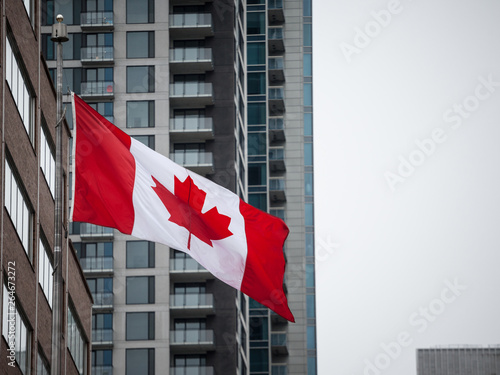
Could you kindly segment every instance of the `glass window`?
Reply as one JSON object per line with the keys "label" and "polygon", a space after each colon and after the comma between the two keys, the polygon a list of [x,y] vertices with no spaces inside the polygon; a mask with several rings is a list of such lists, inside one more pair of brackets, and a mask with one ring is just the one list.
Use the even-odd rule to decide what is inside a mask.
{"label": "glass window", "polygon": [[142,31],[140,32],[127,32],[127,58],[131,59],[136,58],[151,58],[155,57],[155,48],[154,31]]}
{"label": "glass window", "polygon": [[53,143],[50,138],[50,137],[46,131],[46,123],[44,118],[42,116],[42,127],[41,136],[40,159],[40,166],[50,191],[53,197],[55,193],[55,156]]}
{"label": "glass window", "polygon": [[126,126],[129,128],[140,128],[155,127],[155,101],[127,101],[126,105],[127,111],[127,119]]}
{"label": "glass window", "polygon": [[314,234],[312,233],[306,233],[305,236],[306,255],[307,256],[314,256]]}
{"label": "glass window", "polygon": [[127,66],[127,93],[138,93],[155,92],[154,80],[155,82],[155,75],[154,66]]}
{"label": "glass window", "polygon": [[248,94],[251,95],[264,95],[266,91],[266,73],[264,72],[260,72],[256,73],[249,73],[247,74],[248,86]]}
{"label": "glass window", "polygon": [[87,278],[87,283],[92,294],[94,301],[94,305],[113,305],[113,277],[102,277],[100,278]]}
{"label": "glass window", "polygon": [[313,120],[312,113],[305,113],[304,116],[304,135],[307,136],[312,136],[313,134]]}
{"label": "glass window", "polygon": [[315,318],[315,296],[313,295],[306,295],[307,316],[307,318]]}
{"label": "glass window", "polygon": [[259,43],[248,43],[247,46],[247,61],[248,65],[261,65],[265,64],[266,54],[265,43]]}
{"label": "glass window", "polygon": [[312,24],[304,24],[303,27],[304,27],[303,34],[304,42],[304,46],[312,46]]}
{"label": "glass window", "polygon": [[253,193],[249,193],[248,196],[248,203],[254,207],[264,211],[267,211],[267,195],[264,193],[256,193],[258,194]]}
{"label": "glass window", "polygon": [[314,225],[314,215],[313,204],[311,203],[306,203],[305,206],[305,225],[310,226]]}
{"label": "glass window", "polygon": [[312,196],[313,194],[313,174],[311,173],[305,173],[304,177],[305,185],[305,195],[308,196]]}
{"label": "glass window", "polygon": [[268,340],[269,336],[269,325],[267,317],[249,317],[249,333],[251,341],[257,341]]}
{"label": "glass window", "polygon": [[254,156],[255,155],[266,155],[267,153],[266,148],[267,150],[267,140],[266,133],[261,132],[263,133],[248,133],[248,155]]}
{"label": "glass window", "polygon": [[34,112],[34,102],[30,88],[31,86],[29,82],[25,77],[23,73],[23,68],[22,64],[18,62],[18,57],[13,49],[11,38],[7,37],[6,40],[6,57],[5,70],[6,80],[24,126],[31,142],[34,143]]}
{"label": "glass window", "polygon": [[251,357],[250,366],[250,372],[261,372],[268,373],[269,369],[269,352],[267,348],[250,348],[250,359]]}
{"label": "glass window", "polygon": [[86,355],[86,348],[87,344],[85,340],[83,339],[82,330],[78,321],[75,319],[76,315],[72,307],[68,305],[67,332],[67,345],[77,369],[79,374],[83,375],[85,373]]}
{"label": "glass window", "polygon": [[112,372],[111,368],[112,368],[112,349],[107,349],[103,350],[92,350],[92,359],[91,363],[92,363],[93,374],[105,374],[107,370],[110,375]]}
{"label": "glass window", "polygon": [[37,361],[37,375],[50,375],[50,371],[49,366],[47,361],[40,352],[38,352]]}
{"label": "glass window", "polygon": [[317,374],[316,363],[316,357],[308,357],[307,360],[307,375],[315,375]]}
{"label": "glass window", "polygon": [[249,103],[248,106],[248,125],[265,125],[266,123],[266,103]]}
{"label": "glass window", "polygon": [[126,340],[154,340],[155,324],[155,312],[136,312],[132,313],[126,313]]}
{"label": "glass window", "polygon": [[52,262],[49,254],[48,249],[40,238],[39,245],[39,259],[38,270],[38,281],[43,291],[49,305],[52,307],[53,278],[53,269]]}
{"label": "glass window", "polygon": [[154,276],[139,276],[135,277],[126,277],[126,304],[151,304],[155,303],[155,280]]}
{"label": "glass window", "polygon": [[314,287],[315,285],[315,279],[314,268],[314,264],[306,264],[306,287]]}
{"label": "glass window", "polygon": [[26,253],[31,261],[32,251],[32,218],[33,214],[26,202],[17,179],[12,170],[9,159],[5,158],[5,189],[4,194],[5,206],[10,217],[13,225],[17,232],[20,240]]}
{"label": "glass window", "polygon": [[265,12],[248,12],[247,15],[247,35],[265,34]]}
{"label": "glass window", "polygon": [[304,76],[308,77],[311,76],[312,76],[312,54],[304,54],[303,59],[303,68]]}
{"label": "glass window", "polygon": [[304,86],[304,105],[307,106],[312,106],[312,84],[310,83],[305,83]]}
{"label": "glass window", "polygon": [[206,366],[206,356],[204,355],[175,355],[174,358],[174,363],[175,367],[199,367]]}
{"label": "glass window", "polygon": [[127,241],[126,246],[126,268],[155,268],[155,243],[147,241]]}
{"label": "glass window", "polygon": [[113,314],[111,313],[98,313],[92,315],[92,327],[94,330],[99,329],[112,329],[113,327]]}
{"label": "glass window", "polygon": [[[15,347],[15,359],[19,368],[23,374],[28,374],[29,370],[31,342],[31,332],[20,313],[18,307],[16,306],[15,289],[12,290],[10,296],[8,288],[11,289],[11,284],[8,283],[4,283],[2,307],[2,333],[9,347]],[[9,334],[7,333],[15,330],[15,335]]]}
{"label": "glass window", "polygon": [[313,164],[313,147],[312,143],[305,143],[304,146],[304,162],[305,166],[312,166]]}
{"label": "glass window", "polygon": [[154,0],[127,0],[126,20],[127,23],[154,23]]}
{"label": "glass window", "polygon": [[310,16],[308,17],[312,16],[312,4],[311,0],[303,0],[303,16],[305,17]]}
{"label": "glass window", "polygon": [[266,163],[252,163],[248,165],[248,181],[250,186],[256,186],[267,185],[267,182]]}
{"label": "glass window", "polygon": [[148,147],[154,150],[155,148],[155,140],[154,135],[136,135],[131,137],[142,143]]}
{"label": "glass window", "polygon": [[315,326],[308,326],[307,329],[307,349],[315,349],[316,347],[316,331]]}
{"label": "glass window", "polygon": [[155,375],[155,353],[154,348],[144,348],[142,349],[126,349],[126,375],[135,375],[139,374],[144,375]]}

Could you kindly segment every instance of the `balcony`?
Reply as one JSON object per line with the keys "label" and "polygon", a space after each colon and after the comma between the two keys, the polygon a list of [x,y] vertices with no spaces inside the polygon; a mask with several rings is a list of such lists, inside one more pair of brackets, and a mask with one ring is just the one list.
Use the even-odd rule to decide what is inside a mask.
{"label": "balcony", "polygon": [[284,119],[281,117],[277,118],[269,118],[269,140],[271,144],[276,143],[281,143],[285,141],[284,123]]}
{"label": "balcony", "polygon": [[281,203],[286,201],[285,188],[285,180],[283,179],[270,179],[269,182],[269,191],[271,203]]}
{"label": "balcony", "polygon": [[113,306],[113,293],[111,292],[95,292],[97,293],[92,293],[92,298],[93,296],[94,303],[93,307],[102,309],[107,308],[112,308]]}
{"label": "balcony", "polygon": [[176,82],[170,85],[170,102],[172,107],[193,108],[197,108],[213,104],[213,92],[212,83],[198,82]]}
{"label": "balcony", "polygon": [[92,345],[112,345],[113,341],[113,330],[111,329],[93,329],[92,332]]}
{"label": "balcony", "polygon": [[114,94],[114,85],[113,81],[92,81],[88,82],[81,82],[81,96],[84,98],[100,99],[113,98]]}
{"label": "balcony", "polygon": [[268,59],[268,70],[269,84],[273,85],[274,84],[281,84],[285,81],[284,70],[284,61],[283,57],[274,57]]}
{"label": "balcony", "polygon": [[80,258],[80,263],[82,270],[86,273],[95,273],[97,272],[102,273],[106,272],[107,273],[113,273],[113,257],[89,257],[87,258]]}
{"label": "balcony", "polygon": [[270,25],[274,25],[283,24],[285,20],[284,16],[283,5],[283,0],[268,0],[268,21]]}
{"label": "balcony", "polygon": [[288,355],[287,340],[287,334],[285,333],[271,333],[271,349],[273,354],[276,355]]}
{"label": "balcony", "polygon": [[170,34],[173,39],[198,39],[214,35],[213,34],[212,17],[210,13],[183,13],[179,14],[170,14],[169,18],[170,22],[169,26]]}
{"label": "balcony", "polygon": [[285,365],[272,365],[271,370],[271,375],[287,375],[287,366]]}
{"label": "balcony", "polygon": [[174,294],[170,296],[170,312],[171,316],[205,316],[210,315],[215,313],[213,298],[213,294]]}
{"label": "balcony", "polygon": [[89,240],[98,239],[105,240],[113,239],[113,228],[105,227],[87,223],[80,223],[80,237],[84,240]]}
{"label": "balcony", "polygon": [[170,276],[172,280],[179,281],[191,281],[195,282],[204,281],[215,277],[195,260],[191,258],[174,258],[170,260]]}
{"label": "balcony", "polygon": [[110,364],[109,366],[102,365],[100,366],[92,366],[92,370],[91,374],[94,375],[113,375],[113,368]]}
{"label": "balcony", "polygon": [[212,330],[174,330],[170,332],[170,347],[172,352],[193,353],[203,353],[211,350],[215,350],[214,335]]}
{"label": "balcony", "polygon": [[100,47],[95,46],[93,47],[81,47],[81,60],[82,64],[95,65],[104,63],[105,64],[113,63],[114,59],[114,49],[112,46]]}
{"label": "balcony", "polygon": [[269,103],[269,115],[272,116],[281,115],[285,112],[284,97],[284,90],[281,86],[277,88],[269,88],[268,92],[269,96],[268,95]]}
{"label": "balcony", "polygon": [[175,48],[170,50],[169,58],[170,64],[170,71],[175,74],[182,73],[186,74],[193,73],[202,73],[213,70],[212,48]]}
{"label": "balcony", "polygon": [[213,367],[201,366],[188,366],[184,367],[171,367],[170,370],[170,375],[214,375],[214,371]]}
{"label": "balcony", "polygon": [[92,12],[87,12],[81,13],[81,27],[83,31],[92,31],[109,30],[113,30],[114,26],[114,19],[112,11],[94,11]]}
{"label": "balcony", "polygon": [[204,117],[180,117],[178,116],[170,119],[170,137],[175,142],[184,142],[188,141],[193,142],[202,142],[214,138],[213,129],[213,123],[212,118]]}
{"label": "balcony", "polygon": [[282,172],[286,171],[286,169],[284,159],[284,148],[270,148],[269,151],[269,164],[270,172]]}
{"label": "balcony", "polygon": [[270,214],[283,220],[284,222],[285,220],[285,210],[281,208],[271,208],[269,212]]}
{"label": "balcony", "polygon": [[283,54],[285,51],[283,33],[283,28],[269,28],[268,31],[268,51],[270,55]]}
{"label": "balcony", "polygon": [[197,173],[205,175],[209,174],[214,172],[213,163],[213,157],[211,152],[204,152],[192,150],[185,150],[181,151],[176,151],[170,154],[170,159],[176,163]]}

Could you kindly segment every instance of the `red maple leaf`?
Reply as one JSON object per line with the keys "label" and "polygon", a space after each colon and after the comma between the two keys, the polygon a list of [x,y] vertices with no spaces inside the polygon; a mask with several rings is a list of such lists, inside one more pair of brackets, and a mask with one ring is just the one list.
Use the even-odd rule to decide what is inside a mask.
{"label": "red maple leaf", "polygon": [[231,218],[218,212],[217,206],[204,213],[201,212],[206,198],[206,192],[198,188],[189,175],[183,183],[175,176],[174,195],[151,175],[156,186],[152,187],[171,215],[169,221],[187,229],[189,232],[189,236],[187,248],[190,249],[191,235],[195,236],[202,241],[213,247],[211,240],[218,240],[223,239],[232,235],[228,228]]}

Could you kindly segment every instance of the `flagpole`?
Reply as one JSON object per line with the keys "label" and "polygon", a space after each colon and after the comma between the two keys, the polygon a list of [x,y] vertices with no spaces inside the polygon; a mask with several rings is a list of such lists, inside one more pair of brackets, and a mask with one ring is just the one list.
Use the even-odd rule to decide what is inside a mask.
{"label": "flagpole", "polygon": [[63,48],[62,43],[68,41],[67,27],[63,22],[63,16],[58,14],[56,18],[58,23],[52,25],[52,33],[51,40],[57,43],[57,84],[56,91],[57,95],[56,140],[56,154],[55,177],[56,181],[55,190],[54,261],[53,303],[52,304],[53,317],[52,324],[52,344],[51,367],[51,375],[61,375],[61,358],[62,318],[62,297],[63,293],[62,286],[62,229],[63,209],[62,194],[63,190],[62,151],[63,110],[62,99],[62,82]]}

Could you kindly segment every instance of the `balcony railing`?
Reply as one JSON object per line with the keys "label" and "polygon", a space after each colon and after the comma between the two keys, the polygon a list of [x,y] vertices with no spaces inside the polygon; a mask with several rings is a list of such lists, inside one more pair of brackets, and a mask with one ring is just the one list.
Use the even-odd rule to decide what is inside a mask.
{"label": "balcony railing", "polygon": [[271,55],[276,54],[280,54],[284,52],[285,51],[284,42],[283,28],[279,27],[277,28],[269,28],[268,31],[268,51]]}
{"label": "balcony railing", "polygon": [[97,293],[92,293],[92,295],[94,302],[94,307],[98,307],[113,306],[113,293],[111,292],[95,292]]}
{"label": "balcony railing", "polygon": [[287,334],[285,333],[271,333],[271,347],[274,354],[286,354],[288,353],[287,344]]}
{"label": "balcony railing", "polygon": [[111,329],[93,329],[92,332],[92,343],[95,344],[112,343],[113,339],[113,330]]}
{"label": "balcony railing", "polygon": [[181,28],[204,27],[212,27],[212,15],[209,13],[181,13],[177,14],[170,14],[170,28]]}
{"label": "balcony railing", "polygon": [[284,98],[284,89],[281,87],[277,88],[269,88],[269,99],[272,100],[283,100]]}
{"label": "balcony railing", "polygon": [[193,308],[198,307],[213,306],[213,294],[174,294],[170,296],[170,303],[171,307],[180,308]]}
{"label": "balcony railing", "polygon": [[91,12],[87,12],[81,13],[81,27],[112,27],[114,22],[113,19],[113,11],[93,11]]}
{"label": "balcony railing", "polygon": [[206,174],[213,172],[213,156],[211,152],[206,152],[187,150],[185,151],[176,151],[170,154],[170,159],[176,163],[183,166],[183,167],[193,169],[193,171]]}
{"label": "balcony railing", "polygon": [[206,271],[206,269],[202,266],[195,260],[191,258],[173,258],[175,259],[170,259],[170,270],[173,271]]}
{"label": "balcony railing", "polygon": [[270,179],[269,182],[269,188],[272,192],[273,191],[285,190],[285,180],[283,179]]}
{"label": "balcony railing", "polygon": [[268,0],[268,16],[269,24],[272,25],[283,24],[284,21],[283,0]]}
{"label": "balcony railing", "polygon": [[171,345],[174,344],[207,344],[205,343],[214,344],[214,335],[212,330],[175,330],[170,332],[170,341]]}
{"label": "balcony railing", "polygon": [[113,228],[99,226],[97,225],[86,223],[81,223],[80,226],[80,233],[79,233],[82,238],[112,238],[113,236]]}
{"label": "balcony railing", "polygon": [[269,159],[270,161],[277,160],[284,160],[284,149],[282,148],[270,148],[269,151]]}
{"label": "balcony railing", "polygon": [[284,61],[283,57],[274,57],[268,59],[268,68],[272,70],[280,70],[284,69]]}
{"label": "balcony railing", "polygon": [[212,49],[208,48],[175,48],[170,50],[170,62],[187,62],[208,61],[212,61]]}
{"label": "balcony railing", "polygon": [[272,365],[271,370],[272,368],[271,375],[286,375],[288,374],[286,365]]}
{"label": "balcony railing", "polygon": [[283,7],[283,0],[268,0],[268,9],[282,9]]}
{"label": "balcony railing", "polygon": [[212,96],[212,83],[198,82],[177,82],[170,85],[170,97],[189,97],[208,96]]}
{"label": "balcony railing", "polygon": [[87,258],[80,258],[80,265],[84,272],[92,272],[113,271],[113,257],[89,257]]}
{"label": "balcony railing", "polygon": [[114,59],[114,48],[111,46],[95,46],[91,47],[81,47],[81,61],[84,62],[112,62]]}
{"label": "balcony railing", "polygon": [[186,132],[195,131],[213,131],[213,122],[212,118],[208,117],[175,117],[170,120],[170,130],[181,131],[188,131]]}
{"label": "balcony railing", "polygon": [[184,367],[171,367],[170,370],[170,375],[213,375],[214,371],[213,367],[201,366],[188,366]]}
{"label": "balcony railing", "polygon": [[113,81],[92,81],[88,82],[81,82],[81,95],[89,97],[112,97],[114,94],[114,85]]}
{"label": "balcony railing", "polygon": [[112,375],[113,373],[113,368],[111,365],[107,366],[101,365],[103,366],[92,366],[92,370],[91,374],[94,375]]}

